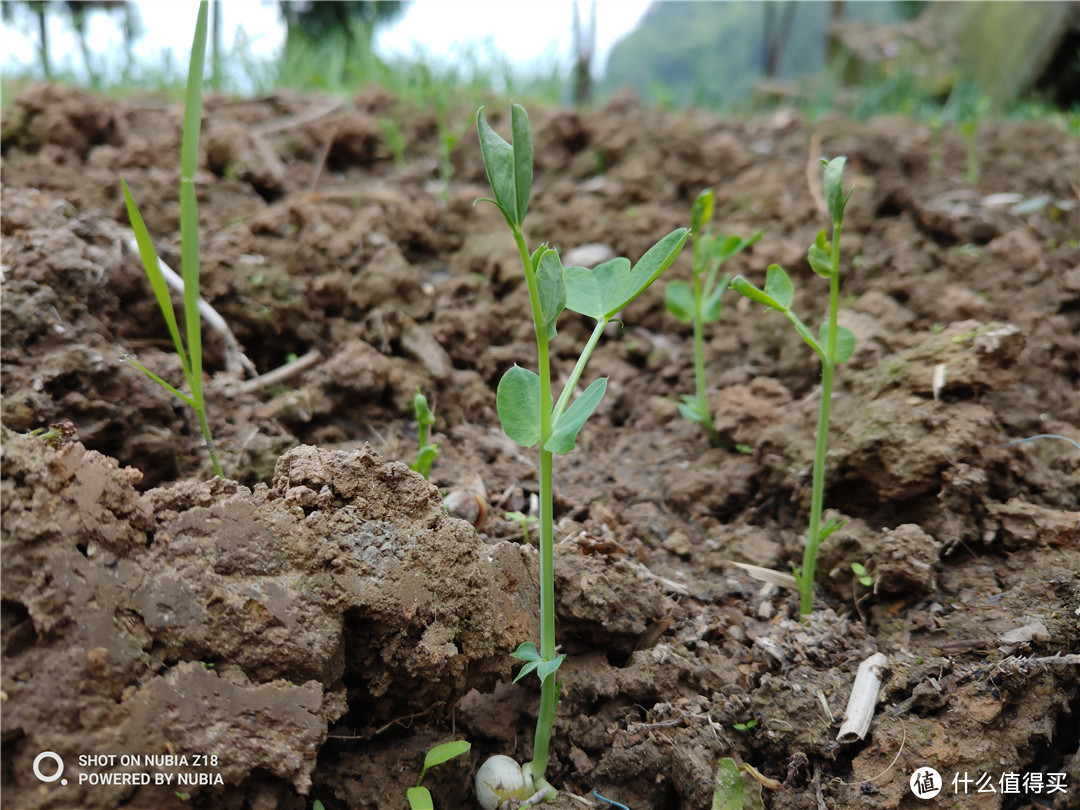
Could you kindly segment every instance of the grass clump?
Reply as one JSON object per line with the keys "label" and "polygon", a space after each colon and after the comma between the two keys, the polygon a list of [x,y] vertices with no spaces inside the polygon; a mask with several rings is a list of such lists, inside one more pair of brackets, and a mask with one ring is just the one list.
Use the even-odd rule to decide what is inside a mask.
{"label": "grass clump", "polygon": [[692,207],[691,227],[693,260],[692,265],[692,282],[674,281],[668,283],[665,292],[667,310],[681,322],[693,324],[696,394],[684,396],[678,410],[685,419],[702,425],[713,447],[721,446],[722,442],[713,425],[712,415],[707,401],[704,350],[704,326],[720,319],[722,312],[722,296],[728,287],[729,277],[726,273],[718,279],[718,272],[725,261],[758,241],[763,234],[760,230],[745,240],[737,236],[713,235],[710,224],[714,210],[714,194],[712,189],[705,189],[696,198]]}
{"label": "grass clump", "polygon": [[[592,268],[563,266],[557,251],[543,244],[530,253],[524,234],[524,222],[530,199],[533,174],[533,140],[528,115],[522,106],[512,103],[510,119],[513,143],[507,142],[489,126],[480,109],[475,117],[484,163],[495,199],[485,199],[499,208],[516,242],[527,285],[538,356],[538,373],[514,364],[503,376],[497,388],[496,407],[505,434],[523,448],[539,447],[540,646],[531,641],[521,644],[513,657],[525,662],[516,680],[535,672],[541,682],[541,697],[531,762],[521,765],[522,784],[512,789],[519,798],[545,802],[555,797],[556,790],[544,779],[559,691],[556,673],[564,658],[556,649],[554,611],[552,457],[572,451],[581,428],[599,404],[606,390],[607,378],[594,380],[574,399],[574,393],[590,356],[608,324],[674,262],[688,238],[688,230],[680,227],[660,240],[634,265],[626,258],[616,258]],[[552,395],[550,343],[557,335],[557,320],[566,308],[594,320],[595,326],[557,400]]]}
{"label": "grass clump", "polygon": [[202,381],[203,367],[199,297],[199,245],[197,201],[194,181],[198,160],[198,148],[202,106],[202,87],[205,53],[208,3],[204,0],[199,8],[188,73],[181,151],[180,219],[184,315],[186,346],[178,327],[168,287],[149,233],[126,182],[121,178],[125,202],[143,265],[179,356],[190,393],[185,394],[130,357],[123,358],[189,405],[197,416],[215,475],[224,477],[216,453],[212,436],[207,419]]}
{"label": "grass clump", "polygon": [[855,340],[851,330],[838,326],[840,242],[845,208],[852,192],[843,193],[842,178],[846,158],[840,157],[824,163],[824,188],[829,217],[832,225],[832,239],[827,239],[825,229],[821,230],[808,252],[809,263],[814,272],[830,281],[828,314],[816,337],[791,309],[794,297],[794,287],[787,273],[775,263],[768,268],[764,289],[757,288],[740,275],[730,283],[735,291],[786,316],[803,339],[817,353],[822,365],[821,396],[814,454],[810,521],[802,567],[795,571],[800,593],[800,613],[805,616],[811,613],[817,552],[821,542],[843,524],[832,519],[822,525],[825,467],[832,389],[836,366],[847,361],[854,352]]}

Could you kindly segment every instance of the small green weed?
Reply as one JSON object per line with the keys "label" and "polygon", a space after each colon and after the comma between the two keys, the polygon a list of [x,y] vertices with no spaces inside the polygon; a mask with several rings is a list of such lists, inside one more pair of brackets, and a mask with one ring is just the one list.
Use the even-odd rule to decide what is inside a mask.
{"label": "small green weed", "polygon": [[525,544],[529,544],[529,531],[528,527],[530,523],[538,523],[538,518],[535,516],[527,515],[519,511],[505,512],[504,516],[507,520],[511,520],[518,523],[521,528],[523,535],[523,540]]}
{"label": "small green weed", "polygon": [[208,3],[204,0],[200,4],[189,67],[182,136],[180,201],[181,217],[181,248],[186,348],[179,331],[167,283],[161,271],[151,238],[126,182],[121,178],[123,194],[143,265],[179,356],[191,395],[183,393],[130,357],[123,358],[189,405],[197,415],[215,475],[225,477],[218,461],[211,432],[207,421],[203,388],[203,366],[199,301],[199,242],[197,200],[194,179],[198,161],[199,132],[201,120],[203,69],[205,54]]}
{"label": "small green weed", "polygon": [[431,468],[433,462],[438,453],[438,445],[429,443],[429,428],[434,425],[434,416],[424,396],[419,390],[412,401],[418,426],[418,448],[417,459],[412,466],[413,470],[421,474],[425,480],[429,480]]}
{"label": "small green weed", "polygon": [[668,282],[665,292],[667,310],[681,322],[693,324],[696,394],[684,396],[679,406],[679,413],[689,421],[701,424],[705,430],[713,447],[719,447],[723,443],[714,428],[711,411],[707,400],[704,353],[704,326],[720,319],[722,312],[722,296],[728,286],[729,275],[716,278],[720,268],[726,260],[757,242],[763,236],[760,230],[745,240],[737,236],[715,236],[709,226],[714,214],[714,194],[712,189],[704,189],[693,202],[691,221],[691,236],[693,248],[692,284],[682,281]]}
{"label": "small green weed", "polygon": [[829,215],[832,225],[832,240],[827,239],[825,230],[821,230],[808,252],[809,265],[816,273],[830,281],[828,317],[816,337],[812,333],[791,309],[794,297],[794,287],[786,272],[776,264],[768,267],[764,289],[757,288],[740,275],[730,283],[736,292],[785,315],[805,342],[815,351],[822,363],[821,397],[814,455],[810,521],[802,568],[796,572],[800,593],[800,613],[805,616],[811,613],[817,554],[819,544],[842,524],[832,519],[822,525],[825,467],[833,378],[836,366],[847,361],[854,353],[855,339],[851,331],[838,325],[840,239],[845,208],[852,192],[843,193],[842,177],[846,159],[839,157],[824,163],[824,190]]}
{"label": "small green weed", "polygon": [[423,767],[416,786],[407,789],[407,799],[411,810],[434,810],[433,800],[428,789],[421,786],[424,776],[429,769],[468,752],[471,748],[471,743],[462,739],[441,744],[429,750],[426,755]]}
{"label": "small green weed", "polygon": [[865,566],[857,562],[852,562],[850,566],[858,581],[863,587],[870,588],[874,587],[874,578],[868,572]]}

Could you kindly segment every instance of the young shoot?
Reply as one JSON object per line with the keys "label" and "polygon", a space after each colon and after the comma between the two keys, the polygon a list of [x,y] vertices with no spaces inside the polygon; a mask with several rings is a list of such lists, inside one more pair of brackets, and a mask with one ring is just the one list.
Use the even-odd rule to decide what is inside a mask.
{"label": "young shoot", "polygon": [[143,265],[179,356],[190,394],[185,394],[130,357],[123,358],[190,406],[197,416],[215,475],[224,477],[218,461],[206,414],[203,386],[203,366],[199,301],[199,243],[197,201],[194,181],[198,160],[198,147],[202,105],[202,88],[206,38],[208,3],[204,0],[200,4],[189,66],[182,134],[181,157],[180,213],[183,294],[186,347],[179,330],[168,287],[149,233],[126,182],[121,178],[124,199]]}
{"label": "young shoot", "polygon": [[832,519],[822,525],[825,467],[832,390],[835,367],[849,360],[854,350],[855,340],[851,330],[838,326],[840,241],[845,208],[852,192],[843,193],[842,178],[846,158],[839,157],[824,163],[824,191],[832,227],[832,239],[827,239],[825,230],[821,230],[808,252],[809,263],[814,272],[830,281],[828,318],[815,336],[791,309],[794,297],[794,287],[787,273],[778,265],[771,265],[767,270],[764,289],[757,288],[740,275],[730,283],[736,292],[785,315],[805,342],[816,352],[822,364],[821,396],[814,454],[810,520],[802,567],[796,571],[800,594],[800,612],[804,617],[811,613],[817,554],[820,543],[840,526],[840,522]]}
{"label": "young shoot", "polygon": [[419,390],[412,401],[418,426],[418,448],[417,459],[412,466],[413,470],[421,474],[425,480],[429,479],[432,464],[438,453],[438,444],[429,444],[429,428],[434,425],[434,416],[423,394]]}
{"label": "young shoot", "polygon": [[[530,253],[524,233],[524,222],[530,199],[533,175],[533,141],[528,115],[522,106],[512,103],[510,121],[512,144],[494,132],[478,109],[476,120],[483,160],[495,199],[485,198],[500,210],[517,246],[527,286],[537,348],[538,372],[514,365],[501,377],[496,396],[497,411],[505,434],[522,447],[539,449],[540,643],[524,642],[513,655],[524,662],[516,681],[534,672],[541,681],[541,697],[531,762],[522,765],[523,791],[537,802],[553,800],[557,791],[544,779],[559,691],[556,672],[563,660],[555,645],[552,456],[572,451],[581,428],[600,402],[607,385],[606,377],[593,380],[578,396],[574,395],[586,365],[606,326],[650,285],[676,260],[689,234],[686,228],[677,229],[660,240],[633,266],[627,258],[615,258],[592,268],[563,266],[557,251],[543,244]],[[594,329],[556,400],[553,394],[549,343],[557,336],[557,321],[565,308],[594,320]]]}
{"label": "young shoot", "polygon": [[729,277],[727,273],[717,279],[719,270],[725,261],[758,241],[763,233],[758,231],[746,239],[735,236],[713,235],[710,225],[714,210],[714,194],[712,189],[704,189],[693,202],[691,219],[692,263],[692,282],[674,281],[668,283],[665,292],[667,310],[681,322],[693,324],[696,394],[684,395],[679,407],[680,414],[689,421],[702,424],[713,447],[720,447],[722,442],[713,425],[712,414],[708,404],[704,352],[704,326],[720,319],[722,312],[722,296],[728,287]]}
{"label": "young shoot", "polygon": [[433,800],[428,789],[421,786],[424,776],[429,769],[468,752],[471,748],[471,743],[462,739],[441,744],[429,750],[426,754],[424,764],[416,785],[407,790],[407,799],[411,810],[434,810]]}
{"label": "young shoot", "polygon": [[529,523],[538,523],[538,517],[525,514],[519,511],[511,511],[504,514],[504,518],[518,523],[523,533],[523,541],[526,546],[529,542]]}

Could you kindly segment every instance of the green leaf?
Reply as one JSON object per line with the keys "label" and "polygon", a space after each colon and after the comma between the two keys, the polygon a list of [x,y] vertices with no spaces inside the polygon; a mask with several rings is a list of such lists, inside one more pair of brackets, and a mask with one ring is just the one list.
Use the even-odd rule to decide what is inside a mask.
{"label": "green leaf", "polygon": [[[837,330],[834,363],[839,364],[847,362],[853,354],[855,346],[855,337],[851,330],[838,325]],[[828,351],[829,325],[827,322],[822,324],[819,333],[820,345]]]}
{"label": "green leaf", "polygon": [[537,668],[537,673],[542,683],[556,671],[561,665],[565,658],[565,654],[560,654],[556,659],[549,661],[544,661],[539,664]]}
{"label": "green leaf", "polygon": [[592,270],[584,267],[574,266],[564,268],[564,276],[567,292],[567,308],[598,321],[604,320],[608,312],[618,301],[618,293],[623,279],[628,275],[631,265],[627,258],[618,257],[598,265]]}
{"label": "green leaf", "polygon": [[418,392],[414,398],[413,405],[417,421],[420,425],[431,426],[434,424],[434,417],[430,409],[426,398],[423,394]]}
{"label": "green leaf", "polygon": [[[540,378],[536,373],[515,365],[504,374],[498,386],[496,401],[498,414],[504,431],[508,437],[523,447],[531,447],[538,443],[540,436]],[[549,402],[546,406],[550,409],[554,404]]]}
{"label": "green leaf", "polygon": [[627,278],[623,281],[619,295],[622,300],[615,306],[609,309],[605,314],[608,319],[629,304],[654,282],[676,259],[681,251],[689,235],[689,229],[681,228],[670,233],[659,241],[633,266]]}
{"label": "green leaf", "polygon": [[581,395],[561,414],[557,417],[552,427],[552,433],[544,447],[550,452],[564,454],[574,449],[576,437],[601,400],[606,390],[607,378],[599,378],[589,385]]}
{"label": "green leaf", "polygon": [[121,178],[122,188],[131,225],[139,249],[140,259],[164,318],[178,354],[181,360],[185,376],[190,382],[191,373],[187,355],[180,334],[167,283],[161,271],[151,237],[125,180]]}
{"label": "green leaf", "polygon": [[523,666],[512,682],[516,683],[538,668],[539,662],[537,661],[530,661]]}
{"label": "green leaf", "polygon": [[665,291],[665,301],[667,310],[684,324],[693,322],[694,310],[693,293],[689,284],[684,281],[673,281],[667,284]]}
{"label": "green leaf", "polygon": [[846,161],[846,157],[838,157],[826,163],[824,170],[824,191],[830,218],[835,226],[840,225],[843,219],[845,206],[850,195],[845,196],[843,192],[842,177]]}
{"label": "green leaf", "polygon": [[564,277],[564,270],[557,251],[549,248],[541,253],[536,262],[536,278],[539,297],[541,318],[545,323],[549,340],[556,336],[556,326],[559,316],[565,307],[567,298],[567,289]]}
{"label": "green leaf", "polygon": [[714,193],[712,189],[706,188],[696,197],[692,205],[691,228],[695,236],[701,235],[704,227],[712,220],[714,212]]}
{"label": "green leaf", "polygon": [[818,542],[820,543],[837,530],[845,525],[847,521],[838,519],[834,517],[828,519],[825,523],[820,526],[818,532]]}
{"label": "green leaf", "polygon": [[564,274],[567,290],[567,308],[597,320],[609,320],[642,293],[676,260],[690,233],[686,228],[679,228],[658,241],[632,268],[627,259],[621,257],[602,263],[591,271],[583,267],[567,267]]}
{"label": "green leaf", "polygon": [[736,236],[729,236],[715,248],[715,258],[719,263],[723,263],[728,259],[756,243],[763,237],[763,231],[759,230],[746,239]]}
{"label": "green leaf", "polygon": [[790,309],[794,296],[794,287],[786,271],[778,265],[774,264],[767,268],[766,280],[764,292],[774,300],[782,310]]}
{"label": "green leaf", "polygon": [[471,748],[471,743],[465,740],[455,740],[438,745],[429,750],[426,754],[423,769],[425,772],[429,769],[468,752]]}
{"label": "green leaf", "polygon": [[867,569],[860,563],[855,562],[851,564],[851,569],[857,576],[862,577],[867,575]]}
{"label": "green leaf", "polygon": [[724,758],[720,761],[716,777],[716,783],[711,806],[712,810],[743,810],[744,798],[744,785],[743,778],[735,761],[730,758]]}
{"label": "green leaf", "polygon": [[704,423],[704,416],[701,411],[699,399],[691,395],[684,395],[683,402],[678,404],[678,410],[681,416],[688,421],[695,423]]}
{"label": "green leaf", "polygon": [[323,803],[316,799],[313,803],[312,810],[325,810]]}
{"label": "green leaf", "polygon": [[825,278],[831,278],[834,271],[831,255],[831,247],[824,230],[820,230],[813,245],[808,249],[808,260],[815,273]]}
{"label": "green leaf", "polygon": [[521,643],[515,652],[511,653],[511,657],[524,661],[531,662],[538,662],[542,660],[534,642],[528,641]]}
{"label": "green leaf", "polygon": [[533,174],[533,162],[534,158],[531,128],[527,113],[523,107],[516,103],[511,103],[511,127],[513,140],[514,170],[517,221],[519,225],[524,222],[530,199]]}
{"label": "green leaf", "polygon": [[708,296],[703,303],[702,312],[702,319],[703,323],[712,323],[716,321],[721,317],[722,311],[722,297],[728,286],[729,281],[729,277],[726,273],[720,280],[716,287]]}
{"label": "green leaf", "polygon": [[426,787],[411,787],[407,789],[407,799],[409,804],[410,810],[434,810],[433,800],[430,793]]}
{"label": "green leaf", "polygon": [[492,189],[495,195],[495,202],[512,229],[520,229],[521,223],[518,212],[515,170],[515,155],[514,148],[491,128],[485,120],[482,106],[477,112],[477,127],[485,169]]}

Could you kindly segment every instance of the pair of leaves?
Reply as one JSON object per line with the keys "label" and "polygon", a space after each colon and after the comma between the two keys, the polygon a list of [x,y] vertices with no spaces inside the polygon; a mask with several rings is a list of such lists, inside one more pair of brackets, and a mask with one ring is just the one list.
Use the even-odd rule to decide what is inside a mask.
{"label": "pair of leaves", "polygon": [[696,396],[690,395],[683,395],[683,402],[678,404],[678,410],[681,416],[688,421],[696,423],[704,424],[706,420],[706,415],[702,410],[702,403]]}
{"label": "pair of leaves", "polygon": [[[534,372],[515,365],[504,374],[497,389],[497,409],[503,429],[507,436],[523,447],[532,447],[541,440],[540,413],[540,377]],[[574,449],[578,433],[599,404],[606,390],[607,378],[600,378],[591,383],[581,395],[562,413],[556,416],[551,427],[551,433],[545,442],[544,449],[555,454],[565,454]],[[553,410],[554,404],[549,397],[546,408]]]}
{"label": "pair of leaves", "polygon": [[[794,287],[787,273],[778,265],[773,264],[768,267],[764,289],[758,288],[739,275],[731,283],[732,289],[754,301],[784,314],[795,327],[797,332],[814,350],[825,363],[829,360],[826,349],[829,344],[829,326],[827,322],[822,325],[817,339],[791,309],[794,298]],[[853,355],[855,340],[853,333],[844,327],[838,325],[835,348],[835,355],[831,360],[837,364],[844,363]]]}
{"label": "pair of leaves", "polygon": [[[667,310],[681,322],[686,324],[693,323],[695,307],[692,286],[684,281],[673,281],[668,284],[665,290],[665,302]],[[725,275],[702,303],[702,323],[712,323],[719,319],[722,313],[722,296],[728,286],[728,277]]]}
{"label": "pair of leaves", "polygon": [[490,127],[483,115],[483,107],[477,111],[477,127],[485,168],[495,199],[483,198],[499,207],[512,231],[520,231],[529,205],[533,175],[533,145],[531,129],[527,113],[520,104],[511,103],[511,128],[513,144],[507,142]]}
{"label": "pair of leaves", "polygon": [[673,231],[660,240],[632,267],[628,259],[621,257],[605,262],[591,269],[575,266],[565,268],[564,275],[567,295],[566,308],[600,321],[608,321],[640,295],[676,260],[690,233],[685,227]]}
{"label": "pair of leaves", "polygon": [[511,656],[517,659],[526,662],[514,679],[515,683],[535,670],[542,683],[549,677],[553,675],[560,666],[565,658],[565,653],[552,660],[543,660],[533,642],[523,642]]}

